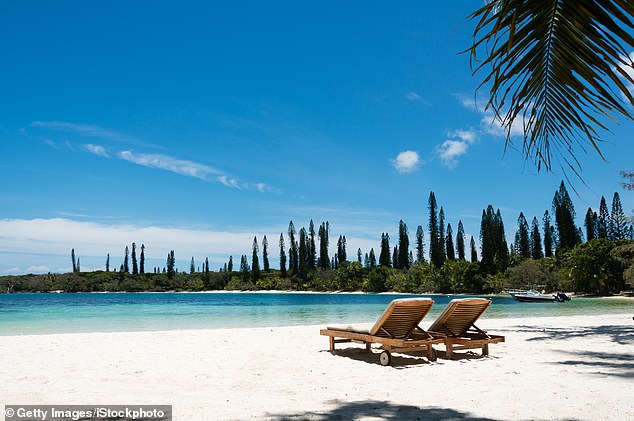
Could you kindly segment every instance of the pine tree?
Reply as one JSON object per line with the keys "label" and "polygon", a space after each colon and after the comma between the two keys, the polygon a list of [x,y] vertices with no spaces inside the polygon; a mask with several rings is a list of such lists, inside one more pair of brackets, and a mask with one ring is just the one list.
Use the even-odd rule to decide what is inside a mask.
{"label": "pine tree", "polygon": [[145,274],[145,252],[144,254],[145,247],[143,243],[141,247],[140,260],[140,265],[139,270],[140,274]]}
{"label": "pine tree", "polygon": [[299,275],[302,279],[306,279],[308,272],[308,259],[310,247],[307,234],[305,228],[301,228],[299,234],[299,258],[298,271]]}
{"label": "pine tree", "polygon": [[381,242],[381,249],[379,259],[379,265],[383,267],[391,267],[390,249],[389,240],[389,235],[383,232]]}
{"label": "pine tree", "polygon": [[516,239],[515,250],[518,255],[523,258],[530,258],[531,256],[529,227],[526,219],[523,213],[524,212],[520,212],[517,223],[518,223],[518,229]]}
{"label": "pine tree", "polygon": [[421,225],[418,225],[416,233],[416,253],[417,251],[416,260],[419,262],[423,262],[425,261],[424,254],[424,234],[423,229]]}
{"label": "pine tree", "polygon": [[138,263],[136,255],[136,246],[134,242],[132,244],[131,261],[132,259],[132,273],[135,275],[139,274],[138,273]]}
{"label": "pine tree", "polygon": [[360,263],[362,263],[362,252],[361,248],[358,248],[357,253],[357,261]]}
{"label": "pine tree", "polygon": [[503,221],[499,209],[496,214],[493,208],[490,204],[485,212],[483,209],[480,234],[481,246],[481,252],[480,267],[484,274],[493,274],[504,271],[508,265],[508,261],[509,251],[505,237]]}
{"label": "pine tree", "polygon": [[609,235],[609,230],[610,216],[605,198],[602,195],[600,203],[599,212],[596,224],[596,231],[598,239],[608,239]]}
{"label": "pine tree", "polygon": [[252,282],[255,286],[260,278],[260,270],[258,252],[259,254],[259,249],[257,239],[255,236],[253,240],[252,251],[251,277]]}
{"label": "pine tree", "polygon": [[392,259],[393,267],[397,269],[402,269],[399,267],[398,258],[398,246],[395,245],[393,249]]}
{"label": "pine tree", "polygon": [[250,269],[248,263],[247,256],[245,255],[241,255],[240,271],[243,282],[247,283],[249,281]]}
{"label": "pine tree", "polygon": [[71,251],[72,267],[72,271],[73,273],[77,272],[77,266],[75,252],[74,247]]}
{"label": "pine tree", "polygon": [[441,251],[442,266],[447,257],[446,249],[445,226],[445,216],[443,207],[441,205],[439,212],[439,247]]}
{"label": "pine tree", "polygon": [[587,242],[597,238],[597,231],[596,226],[598,217],[596,212],[593,211],[591,207],[588,207],[585,217],[584,221],[584,225],[586,229],[586,234]]}
{"label": "pine tree", "polygon": [[270,271],[270,267],[268,253],[268,241],[266,235],[263,238],[262,242],[263,256],[263,268],[264,272],[268,272]]}
{"label": "pine tree", "polygon": [[544,256],[548,258],[553,256],[553,241],[552,228],[550,216],[548,210],[546,210],[543,216],[542,222],[544,223],[542,228],[544,233]]}
{"label": "pine tree", "polygon": [[227,266],[227,270],[229,273],[233,272],[233,261],[232,256],[230,256],[228,262]]}
{"label": "pine tree", "polygon": [[320,250],[318,262],[319,267],[326,269],[330,268],[329,253],[329,222],[322,222],[319,229],[318,234],[320,245]]}
{"label": "pine tree", "polygon": [[409,256],[409,239],[407,226],[402,219],[399,223],[399,231],[398,254],[398,265],[399,269],[407,269],[410,267]]}
{"label": "pine tree", "polygon": [[282,278],[287,278],[286,259],[285,246],[283,234],[280,234],[279,244],[280,250],[280,274]]}
{"label": "pine tree", "polygon": [[127,245],[125,248],[125,252],[123,265],[124,271],[125,273],[129,273],[129,249]]}
{"label": "pine tree", "polygon": [[575,217],[575,213],[573,204],[562,180],[558,191],[556,191],[553,200],[553,209],[555,213],[555,220],[558,236],[558,246],[565,250],[571,249],[580,242],[577,228],[574,221]]}
{"label": "pine tree", "polygon": [[76,269],[77,273],[81,272],[80,265],[80,259],[78,256],[77,260],[77,264]]}
{"label": "pine tree", "polygon": [[429,218],[429,223],[430,245],[429,249],[431,262],[435,267],[440,268],[444,261],[444,257],[441,234],[438,218],[438,213],[435,195],[432,190],[430,194],[428,202]]}
{"label": "pine tree", "polygon": [[369,255],[370,269],[374,268],[378,265],[377,264],[375,253],[373,248],[371,248]]}
{"label": "pine tree", "polygon": [[461,220],[460,219],[458,226],[458,228],[456,238],[456,248],[459,261],[460,260],[465,260],[465,237],[464,228]]}
{"label": "pine tree", "polygon": [[612,210],[610,215],[611,227],[611,236],[612,241],[617,241],[625,239],[627,234],[628,228],[627,223],[627,219],[623,210],[620,198],[618,192],[615,192],[613,197],[612,206]]}
{"label": "pine tree", "polygon": [[316,263],[317,257],[316,252],[315,229],[314,224],[311,218],[309,225],[309,229],[308,233],[309,237],[308,263],[309,270],[312,270],[316,268]]}
{"label": "pine tree", "polygon": [[455,260],[456,256],[455,257],[455,252],[453,240],[453,234],[452,229],[450,224],[447,225],[446,238],[445,242],[446,244],[446,249],[447,259],[450,260]]}
{"label": "pine tree", "polygon": [[297,274],[299,267],[299,253],[298,246],[296,238],[296,231],[294,225],[292,221],[290,221],[288,230],[289,242],[289,269],[293,275]]}
{"label": "pine tree", "polygon": [[345,236],[340,236],[338,240],[337,247],[337,257],[338,263],[337,267],[341,264],[347,261],[346,243],[346,239]]}
{"label": "pine tree", "polygon": [[[174,277],[175,273],[175,259],[174,250],[171,250],[168,254],[166,263],[167,269],[167,275],[168,279],[172,279]],[[125,261],[123,267],[124,272],[127,272],[125,266]],[[126,250],[127,252],[127,248],[126,246]]]}
{"label": "pine tree", "polygon": [[110,256],[108,252],[106,262],[106,272],[110,272]]}
{"label": "pine tree", "polygon": [[471,236],[470,243],[470,247],[471,251],[470,256],[470,261],[473,263],[478,262],[478,259],[476,245],[473,236]]}
{"label": "pine tree", "polygon": [[193,256],[192,256],[190,264],[190,274],[194,274],[195,272],[195,261]]}
{"label": "pine tree", "polygon": [[534,259],[540,259],[544,257],[544,254],[542,250],[542,242],[540,233],[538,220],[534,216],[531,226],[530,243],[531,257]]}

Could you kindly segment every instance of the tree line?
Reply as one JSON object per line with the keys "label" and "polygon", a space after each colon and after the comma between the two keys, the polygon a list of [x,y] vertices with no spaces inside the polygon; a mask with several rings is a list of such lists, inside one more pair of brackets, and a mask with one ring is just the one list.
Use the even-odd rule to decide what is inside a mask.
{"label": "tree line", "polygon": [[[190,290],[211,289],[249,290],[254,289],[315,290],[430,292],[468,292],[472,293],[497,292],[505,288],[519,288],[534,287],[604,294],[618,292],[634,279],[634,234],[631,219],[625,216],[618,192],[614,192],[610,211],[604,196],[600,200],[598,212],[589,207],[585,216],[583,229],[575,225],[576,212],[563,181],[553,195],[551,208],[545,210],[540,222],[535,215],[529,224],[524,212],[520,212],[513,241],[508,245],[502,213],[491,205],[482,210],[478,250],[474,237],[466,238],[462,221],[458,222],[455,236],[451,222],[446,221],[444,208],[438,205],[434,191],[430,192],[428,200],[427,242],[422,225],[418,225],[411,244],[407,224],[400,219],[398,235],[391,246],[389,232],[382,233],[377,254],[374,249],[348,254],[346,235],[339,235],[334,254],[330,254],[330,223],[324,220],[317,228],[312,220],[298,231],[293,221],[289,222],[287,231],[278,237],[279,269],[271,267],[268,237],[253,238],[250,257],[242,254],[238,270],[234,270],[233,256],[216,272],[210,270],[208,257],[199,268],[191,257],[189,273],[177,273],[174,249],[168,252],[164,268],[155,267],[151,273],[145,272],[145,245],[141,244],[139,260],[135,243],[125,247],[124,258],[118,270],[110,271],[110,254],[107,255],[105,275],[100,277],[112,289],[114,279],[126,288],[155,290],[178,289]],[[75,279],[81,279],[80,263],[73,248],[71,255]]]}

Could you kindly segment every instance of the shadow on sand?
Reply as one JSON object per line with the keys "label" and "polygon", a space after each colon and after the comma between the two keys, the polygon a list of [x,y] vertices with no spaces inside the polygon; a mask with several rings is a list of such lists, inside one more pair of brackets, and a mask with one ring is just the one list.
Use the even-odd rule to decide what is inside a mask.
{"label": "shadow on sand", "polygon": [[[438,360],[435,362],[430,362],[422,352],[414,353],[392,353],[391,358],[390,368],[401,369],[424,365],[428,365],[439,362],[446,361],[445,351],[435,350]],[[369,352],[362,348],[350,347],[335,350],[332,354],[335,357],[342,357],[364,362],[369,364],[380,365],[379,356],[383,349],[378,348],[374,348]],[[493,358],[489,356],[484,357],[473,352],[461,352],[459,353],[454,353],[453,361],[478,359],[487,358]],[[323,352],[330,352],[325,350]]]}
{"label": "shadow on sand", "polygon": [[608,325],[600,326],[578,327],[571,328],[563,327],[539,327],[522,325],[524,326],[518,326],[512,329],[508,329],[509,331],[535,334],[535,336],[526,340],[529,341],[553,340],[603,336],[609,337],[612,341],[622,345],[634,344],[634,325]]}
{"label": "shadow on sand", "polygon": [[355,420],[364,419],[387,420],[458,420],[481,421],[496,421],[495,419],[478,417],[452,409],[433,407],[421,408],[409,405],[399,405],[384,401],[370,401],[342,402],[337,400],[329,403],[335,407],[330,410],[315,412],[310,411],[294,414],[267,414],[267,419],[283,421],[288,420]]}
{"label": "shadow on sand", "polygon": [[605,376],[615,376],[630,379],[634,378],[634,354],[627,354],[596,352],[590,351],[578,352],[558,351],[571,357],[568,360],[553,362],[553,365],[565,365],[583,369],[595,370],[588,373]]}

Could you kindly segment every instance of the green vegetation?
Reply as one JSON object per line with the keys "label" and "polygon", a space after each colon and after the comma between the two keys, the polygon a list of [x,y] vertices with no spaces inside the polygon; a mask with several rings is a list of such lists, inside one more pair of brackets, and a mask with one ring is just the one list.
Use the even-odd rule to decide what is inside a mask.
{"label": "green vegetation", "polygon": [[239,271],[233,271],[233,255],[218,272],[210,272],[208,257],[198,269],[192,256],[188,273],[177,272],[174,249],[168,253],[165,268],[154,268],[154,273],[144,273],[144,244],[141,248],[140,268],[137,264],[136,245],[132,244],[132,274],[128,269],[129,250],[126,245],[124,259],[119,271],[109,272],[110,255],[106,260],[106,271],[81,272],[74,248],[71,252],[73,272],[65,274],[49,274],[0,277],[0,290],[6,292],[65,291],[69,292],[140,291],[263,290],[363,291],[370,292],[394,291],[412,293],[495,293],[507,288],[539,288],[551,291],[562,290],[604,295],[618,293],[634,284],[634,234],[632,225],[624,214],[618,193],[612,198],[612,212],[608,212],[605,197],[601,198],[598,214],[589,207],[584,222],[587,241],[583,242],[583,231],[574,225],[575,210],[563,182],[553,197],[552,207],[556,222],[553,226],[547,209],[543,215],[541,233],[537,217],[533,217],[530,227],[523,211],[519,214],[514,243],[508,246],[501,212],[490,205],[482,213],[480,232],[480,260],[474,238],[470,238],[470,262],[465,259],[464,228],[459,220],[455,246],[450,222],[445,226],[444,209],[438,206],[434,192],[428,197],[430,262],[424,259],[423,229],[420,225],[416,231],[415,256],[411,249],[407,226],[403,220],[399,221],[398,244],[391,250],[389,233],[381,233],[378,266],[374,248],[365,253],[358,248],[354,261],[348,260],[345,234],[338,237],[336,253],[328,257],[329,222],[322,222],[318,231],[319,249],[315,242],[315,228],[311,219],[308,231],[302,227],[298,236],[293,221],[289,223],[287,249],[284,234],[280,234],[280,269],[270,268],[267,237],[262,238],[262,271],[260,265],[260,249],[257,238],[253,238],[251,264],[246,255],[241,255]]}

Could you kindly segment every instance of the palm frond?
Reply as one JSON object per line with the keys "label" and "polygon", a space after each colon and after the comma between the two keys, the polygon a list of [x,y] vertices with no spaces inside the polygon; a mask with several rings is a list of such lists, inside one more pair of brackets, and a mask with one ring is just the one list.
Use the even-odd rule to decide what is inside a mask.
{"label": "palm frond", "polygon": [[[634,104],[634,97],[628,88],[634,86],[634,64],[628,50],[634,49],[633,29],[634,5],[630,0],[493,0],[472,14],[471,18],[477,20],[471,53],[471,66],[474,73],[487,71],[479,87],[488,86],[490,96],[485,108],[493,110],[507,134],[507,145],[511,144],[511,128],[516,119],[522,122],[524,129],[522,152],[526,160],[534,163],[538,169],[552,170],[552,159],[556,158],[565,166],[577,173],[582,168],[576,154],[579,150],[594,149],[602,158],[600,132],[608,130],[607,120],[616,121],[616,116],[633,119],[628,103]],[[482,49],[485,56],[480,60]]]}

